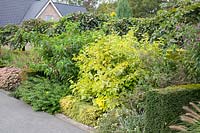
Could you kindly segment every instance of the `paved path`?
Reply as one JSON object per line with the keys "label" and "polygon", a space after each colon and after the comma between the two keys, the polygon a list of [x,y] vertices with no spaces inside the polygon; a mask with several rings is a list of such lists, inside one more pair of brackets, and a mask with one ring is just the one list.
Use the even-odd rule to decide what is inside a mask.
{"label": "paved path", "polygon": [[8,96],[4,93],[0,91],[0,133],[86,133],[86,131],[84,131],[74,126],[69,123],[63,121],[53,116],[43,112],[34,112],[29,105],[27,105],[24,103],[18,100]]}

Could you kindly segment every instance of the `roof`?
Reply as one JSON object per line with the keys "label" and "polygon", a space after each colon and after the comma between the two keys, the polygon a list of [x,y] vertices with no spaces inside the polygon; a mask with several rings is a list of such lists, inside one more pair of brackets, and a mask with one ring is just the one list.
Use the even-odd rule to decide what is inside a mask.
{"label": "roof", "polygon": [[9,23],[14,24],[19,24],[22,20],[23,19],[26,12],[27,12],[31,5],[35,0],[0,0],[0,25],[5,25]]}
{"label": "roof", "polygon": [[40,0],[42,1],[38,0],[34,2],[33,2],[29,9],[26,13],[23,19],[24,20],[28,20],[36,17],[36,16],[48,2],[50,0]]}
{"label": "roof", "polygon": [[70,5],[59,3],[53,2],[56,7],[58,10],[62,15],[63,16],[73,13],[78,12],[86,12],[87,11],[85,7],[81,6]]}
{"label": "roof", "polygon": [[[50,0],[0,0],[0,26],[3,26],[9,24],[20,24],[22,21],[36,18],[36,17],[42,10],[49,1]],[[63,16],[67,15],[71,13],[78,12],[86,12],[86,8],[85,8],[81,6],[77,6],[64,4],[53,2],[53,3],[61,15]]]}

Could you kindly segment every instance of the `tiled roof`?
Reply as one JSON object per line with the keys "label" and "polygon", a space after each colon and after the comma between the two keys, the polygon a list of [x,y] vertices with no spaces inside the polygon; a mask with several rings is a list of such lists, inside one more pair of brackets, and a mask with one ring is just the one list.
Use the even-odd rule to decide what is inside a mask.
{"label": "tiled roof", "polygon": [[[20,24],[22,21],[32,19],[36,17],[36,16],[42,9],[47,3],[50,0],[0,0],[0,26],[3,26],[7,24]],[[78,12],[86,12],[86,10],[84,7],[71,5],[56,3],[54,2],[55,7],[56,7],[61,14],[63,16],[64,16],[71,13]]]}
{"label": "tiled roof", "polygon": [[23,19],[25,14],[28,10],[32,4],[35,0],[0,0],[0,25],[13,24],[20,24]]}
{"label": "tiled roof", "polygon": [[47,3],[49,1],[47,0],[35,0],[35,2],[33,2],[33,3],[30,7],[28,11],[27,11],[25,16],[24,16],[23,20],[27,20],[35,18],[37,15]]}
{"label": "tiled roof", "polygon": [[66,4],[58,3],[54,2],[54,4],[58,10],[61,14],[63,16],[73,13],[78,12],[86,12],[86,8],[81,6],[68,5]]}

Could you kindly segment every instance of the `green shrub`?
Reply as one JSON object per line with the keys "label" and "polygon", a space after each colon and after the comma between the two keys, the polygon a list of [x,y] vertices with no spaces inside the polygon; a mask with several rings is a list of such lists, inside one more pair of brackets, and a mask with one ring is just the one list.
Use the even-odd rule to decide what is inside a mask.
{"label": "green shrub", "polygon": [[53,23],[54,22],[47,22],[43,20],[39,19],[32,19],[30,20],[24,21],[21,26],[22,29],[27,32],[31,32],[35,31],[35,32],[43,34],[47,32],[48,29],[52,27]]}
{"label": "green shrub", "polygon": [[24,81],[20,86],[13,94],[16,98],[20,98],[21,99],[32,106],[33,109],[37,111],[44,111],[50,113],[54,113],[59,111],[60,109],[59,100],[63,97],[70,93],[70,91],[66,85],[61,85],[57,83],[53,83],[51,82],[47,79],[40,77],[29,77],[28,80]]}
{"label": "green shrub", "polygon": [[0,33],[0,41],[1,45],[12,45],[13,43],[12,44],[13,38],[14,37],[16,32],[18,31],[19,27],[20,26],[12,25],[7,25],[3,27],[2,26]]}
{"label": "green shrub", "polygon": [[8,63],[9,65],[11,61],[12,63],[12,57],[13,59],[12,54],[10,51],[11,50],[4,49],[0,49],[0,67],[3,67],[8,65]]}
{"label": "green shrub", "polygon": [[60,100],[60,104],[62,112],[66,115],[74,119],[87,125],[94,126],[96,126],[97,122],[97,120],[100,116],[101,112],[102,114],[101,110],[96,107],[93,106],[87,103],[81,102],[72,96],[66,96]]}
{"label": "green shrub", "polygon": [[109,20],[109,17],[105,15],[98,14],[92,13],[83,13],[85,14],[79,13],[81,14],[74,14],[68,17],[67,20],[69,20],[73,22],[77,22],[81,25],[79,25],[79,29],[82,31],[89,30],[97,29],[101,29],[102,25]]}
{"label": "green shrub", "polygon": [[192,25],[194,26],[185,26],[182,30],[183,37],[185,38],[184,43],[188,45],[185,45],[185,49],[187,50],[187,54],[184,58],[184,64],[187,74],[187,79],[191,82],[196,83],[200,83],[200,45],[199,40],[200,42],[200,35],[199,37],[200,31],[200,26],[196,25]]}
{"label": "green shrub", "polygon": [[93,42],[102,36],[103,36],[103,33],[99,31],[91,31],[79,32],[77,29],[78,24],[76,23],[68,22],[66,26],[66,28],[67,32],[60,34],[62,35],[51,37],[47,36],[43,36],[40,41],[39,47],[38,51],[41,58],[41,61],[32,65],[32,68],[36,71],[44,72],[46,76],[50,77],[52,79],[57,80],[64,83],[65,82],[69,83],[70,80],[75,80],[77,79],[78,69],[75,65],[75,61],[72,60],[73,56],[77,55],[82,47],[85,45],[87,45],[91,42]]}
{"label": "green shrub", "polygon": [[137,27],[137,19],[131,19],[125,18],[123,19],[113,19],[107,22],[103,25],[103,29],[106,34],[110,34],[114,32],[115,33],[121,36],[124,35],[126,35],[127,34],[130,29],[131,31],[131,27]]}
{"label": "green shrub", "polygon": [[187,85],[183,85],[171,87],[168,87],[164,89],[155,90],[149,91],[146,95],[146,105],[145,112],[146,110],[145,117],[145,132],[148,133],[168,133],[172,132],[168,127],[178,120],[179,115],[183,114],[182,113],[182,107],[183,105],[187,105],[190,101],[198,101],[200,98],[200,84],[191,84]]}

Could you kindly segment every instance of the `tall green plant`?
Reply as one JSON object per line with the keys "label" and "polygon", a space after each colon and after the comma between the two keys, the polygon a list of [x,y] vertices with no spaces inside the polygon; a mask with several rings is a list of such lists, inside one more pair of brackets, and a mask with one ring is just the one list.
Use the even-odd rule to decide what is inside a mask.
{"label": "tall green plant", "polygon": [[42,37],[40,41],[39,51],[41,57],[41,61],[36,64],[33,64],[33,68],[34,70],[44,72],[44,74],[52,79],[54,79],[63,82],[68,82],[68,84],[70,80],[76,80],[78,72],[78,68],[75,65],[75,61],[72,60],[73,56],[78,54],[80,50],[84,45],[88,45],[89,43],[94,41],[100,37],[104,33],[95,31],[94,32],[90,31],[80,32],[78,27],[79,25],[78,23],[66,22],[65,28],[65,32],[64,32],[59,35],[51,37],[47,36]]}
{"label": "tall green plant", "polygon": [[128,18],[132,16],[132,12],[128,2],[128,0],[119,0],[118,3],[117,9],[116,10],[118,19],[119,18]]}

